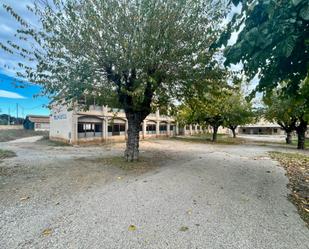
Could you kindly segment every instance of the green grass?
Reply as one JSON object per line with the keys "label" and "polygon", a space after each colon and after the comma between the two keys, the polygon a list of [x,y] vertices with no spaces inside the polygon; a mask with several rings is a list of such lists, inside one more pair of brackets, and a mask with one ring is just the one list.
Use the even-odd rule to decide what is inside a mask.
{"label": "green grass", "polygon": [[[306,138],[305,141],[305,148],[309,148],[309,138]],[[298,146],[297,145],[298,142],[297,139],[293,139],[292,141],[292,145]]]}
{"label": "green grass", "polygon": [[241,144],[245,143],[245,140],[241,138],[234,138],[228,135],[224,134],[218,134],[217,137],[217,141],[215,142],[212,141],[212,134],[201,134],[197,135],[189,136],[173,137],[173,139],[182,141],[187,142],[205,143],[220,144]]}
{"label": "green grass", "polygon": [[28,137],[41,135],[45,135],[49,132],[38,131],[19,129],[13,129],[11,130],[0,130],[0,142],[4,142],[11,141],[16,139]]}
{"label": "green grass", "polygon": [[16,156],[15,152],[8,150],[4,150],[0,149],[0,161],[3,159],[7,158],[14,157]]}

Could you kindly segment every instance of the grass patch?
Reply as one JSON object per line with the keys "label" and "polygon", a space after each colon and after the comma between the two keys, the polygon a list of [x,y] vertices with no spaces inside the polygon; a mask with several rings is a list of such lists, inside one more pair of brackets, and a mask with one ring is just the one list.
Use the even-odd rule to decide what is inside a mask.
{"label": "grass patch", "polygon": [[15,152],[8,150],[4,150],[0,149],[0,161],[3,159],[7,158],[14,157],[16,156]]}
{"label": "grass patch", "polygon": [[[306,138],[305,141],[305,148],[309,148],[309,138]],[[292,141],[292,145],[293,145],[297,146],[298,142],[298,140],[297,139],[293,139]]]}
{"label": "grass patch", "polygon": [[178,140],[186,142],[192,142],[203,143],[222,144],[241,144],[246,143],[246,140],[241,138],[234,138],[228,135],[224,134],[218,134],[217,137],[217,141],[215,142],[212,141],[212,134],[201,134],[199,135],[187,136],[173,137],[172,139]]}
{"label": "grass patch", "polygon": [[291,191],[289,198],[297,207],[300,215],[309,228],[309,156],[307,156],[302,154],[294,153],[270,152],[270,157],[275,160],[276,160],[286,169],[287,175],[289,179],[289,183],[288,186]]}
{"label": "grass patch", "polygon": [[48,132],[41,131],[37,131],[20,129],[14,129],[10,130],[0,130],[0,142],[5,142],[27,137],[43,135],[43,136],[48,134]]}

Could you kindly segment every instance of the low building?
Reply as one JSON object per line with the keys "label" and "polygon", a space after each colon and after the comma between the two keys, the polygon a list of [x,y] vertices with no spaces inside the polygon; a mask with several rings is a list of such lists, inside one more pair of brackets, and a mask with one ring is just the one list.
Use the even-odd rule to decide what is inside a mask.
{"label": "low building", "polygon": [[[128,123],[125,115],[124,110],[110,108],[106,106],[99,106],[91,105],[87,111],[80,109],[77,107],[70,109],[64,106],[53,106],[50,122],[50,140],[57,140],[72,144],[95,143],[110,141],[124,141],[127,136]],[[189,132],[182,132],[186,129],[180,129],[174,118],[164,115],[160,115],[159,110],[155,113],[150,113],[140,125],[140,139],[155,137],[166,137],[175,136],[184,133],[192,135],[202,132],[201,126],[193,125],[188,126],[190,130]]]}
{"label": "low building", "polygon": [[37,115],[27,115],[23,123],[23,125],[24,129],[28,129],[38,131],[49,131],[50,129],[50,118],[49,116]]}
{"label": "low building", "polygon": [[238,129],[238,134],[242,134],[261,135],[284,135],[285,133],[279,125],[275,123],[270,123],[263,119],[262,119],[257,122],[258,123],[239,126]]}

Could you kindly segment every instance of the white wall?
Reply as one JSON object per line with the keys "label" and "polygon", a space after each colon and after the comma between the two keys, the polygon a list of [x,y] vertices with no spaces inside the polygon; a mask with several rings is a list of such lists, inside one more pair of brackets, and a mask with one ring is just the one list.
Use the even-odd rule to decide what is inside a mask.
{"label": "white wall", "polygon": [[69,141],[71,139],[72,135],[72,111],[67,111],[67,108],[64,106],[53,106],[52,111],[50,119],[50,136],[53,140],[53,138],[58,139],[65,140]]}

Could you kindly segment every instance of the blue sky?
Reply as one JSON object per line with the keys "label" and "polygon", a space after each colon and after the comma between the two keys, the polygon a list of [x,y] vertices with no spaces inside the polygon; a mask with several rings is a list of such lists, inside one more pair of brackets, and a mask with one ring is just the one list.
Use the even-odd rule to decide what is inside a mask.
{"label": "blue sky", "polygon": [[[0,114],[8,113],[9,108],[12,115],[16,117],[16,106],[18,103],[19,111],[19,116],[24,116],[28,114],[36,114],[49,115],[49,110],[45,107],[50,100],[46,97],[38,97],[34,98],[34,96],[40,92],[40,87],[30,84],[24,88],[16,88],[13,83],[15,74],[14,72],[14,68],[21,59],[8,53],[0,49]],[[8,40],[15,40],[14,33],[20,27],[16,22],[2,7],[3,3],[12,6],[15,11],[26,20],[31,22],[35,22],[33,17],[26,8],[26,4],[31,4],[32,0],[0,0],[0,41],[4,42]]]}
{"label": "blue sky", "polygon": [[[34,98],[34,96],[40,92],[40,87],[32,85],[25,88],[16,88],[12,83],[14,80],[15,72],[14,68],[17,68],[18,61],[20,63],[20,58],[7,53],[0,49],[0,114],[7,113],[9,108],[12,115],[16,116],[16,102],[19,106],[20,111],[19,114],[24,116],[28,114],[41,114],[48,115],[50,111],[45,107],[50,100],[46,97],[40,97]],[[34,16],[27,10],[26,5],[31,5],[33,0],[0,0],[0,41],[3,42],[10,40],[16,41],[14,35],[19,26],[15,19],[6,12],[2,6],[4,4],[8,4],[25,20],[37,26]],[[223,22],[225,25],[231,18],[234,13],[240,13],[241,5],[232,8],[231,12]],[[232,36],[229,42],[230,46],[236,42],[239,33],[235,31]],[[248,87],[252,90],[259,80],[255,78]],[[234,66],[233,70],[239,70],[242,66],[239,64]]]}
{"label": "blue sky", "polygon": [[49,115],[49,110],[43,105],[47,105],[49,101],[47,97],[33,97],[40,92],[40,87],[32,84],[25,86],[25,88],[16,88],[14,85],[14,78],[10,76],[6,73],[1,70],[0,71],[0,114],[6,113],[10,110],[10,115],[16,116],[17,112],[17,107],[16,106],[18,103],[19,111],[19,117],[25,117],[26,114]]}

